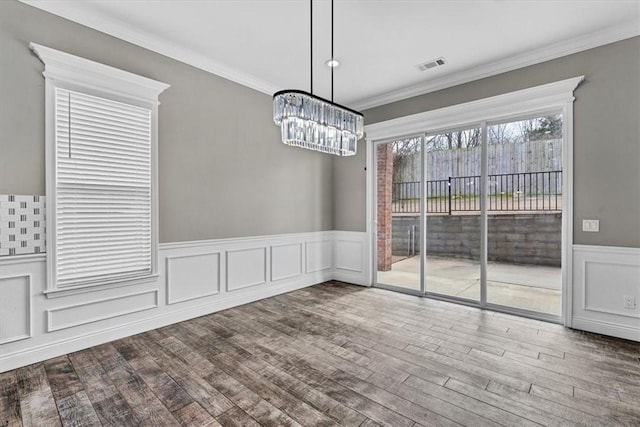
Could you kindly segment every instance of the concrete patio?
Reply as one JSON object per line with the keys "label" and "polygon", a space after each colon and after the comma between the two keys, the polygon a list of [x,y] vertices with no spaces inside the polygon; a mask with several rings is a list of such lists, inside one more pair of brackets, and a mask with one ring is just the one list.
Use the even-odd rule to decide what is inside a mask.
{"label": "concrete patio", "polygon": [[[554,267],[488,262],[487,302],[554,315],[561,315],[561,269]],[[480,264],[470,260],[427,256],[425,285],[427,291],[444,295],[479,300],[480,294]],[[414,290],[420,290],[420,256],[414,256],[394,263],[390,271],[378,271],[377,282]]]}

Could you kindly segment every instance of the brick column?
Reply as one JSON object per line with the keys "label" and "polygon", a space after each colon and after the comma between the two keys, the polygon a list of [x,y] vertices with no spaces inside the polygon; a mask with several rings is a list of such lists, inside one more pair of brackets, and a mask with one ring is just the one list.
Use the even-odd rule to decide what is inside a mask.
{"label": "brick column", "polygon": [[386,143],[377,145],[377,218],[378,222],[377,229],[377,251],[378,263],[377,267],[379,271],[387,271],[391,270],[392,262],[392,189],[393,167],[393,160],[392,143]]}

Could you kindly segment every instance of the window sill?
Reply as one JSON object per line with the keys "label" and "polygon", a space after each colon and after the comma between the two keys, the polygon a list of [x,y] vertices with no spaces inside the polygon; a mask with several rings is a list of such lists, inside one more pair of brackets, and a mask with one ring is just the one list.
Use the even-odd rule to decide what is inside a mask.
{"label": "window sill", "polygon": [[44,291],[43,294],[48,298],[54,298],[65,297],[80,294],[88,293],[121,287],[125,287],[149,283],[156,282],[159,276],[158,274],[153,274],[151,275],[120,280],[116,282],[111,282],[100,284],[85,285],[74,287],[70,287],[58,289],[49,289]]}

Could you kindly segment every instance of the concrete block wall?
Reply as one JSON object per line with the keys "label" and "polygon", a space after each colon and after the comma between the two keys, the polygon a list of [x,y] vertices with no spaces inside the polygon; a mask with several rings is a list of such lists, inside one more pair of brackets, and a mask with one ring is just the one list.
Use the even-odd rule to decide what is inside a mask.
{"label": "concrete block wall", "polygon": [[[561,235],[562,213],[537,213],[535,214],[510,214],[490,215],[488,219],[488,261],[554,266],[561,266]],[[431,255],[478,260],[480,254],[480,217],[477,215],[427,216],[427,254]],[[419,218],[415,216],[394,216],[393,221],[393,255],[407,255],[408,247],[413,243],[415,253],[419,253]],[[416,226],[416,236],[414,242],[410,242],[411,237],[408,231]]]}

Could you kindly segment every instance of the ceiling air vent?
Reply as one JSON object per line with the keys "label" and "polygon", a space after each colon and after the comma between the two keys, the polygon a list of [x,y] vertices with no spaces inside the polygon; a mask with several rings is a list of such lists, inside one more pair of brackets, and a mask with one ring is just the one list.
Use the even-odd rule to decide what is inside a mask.
{"label": "ceiling air vent", "polygon": [[446,64],[445,58],[441,57],[415,66],[419,71],[426,71],[426,70],[441,66]]}

